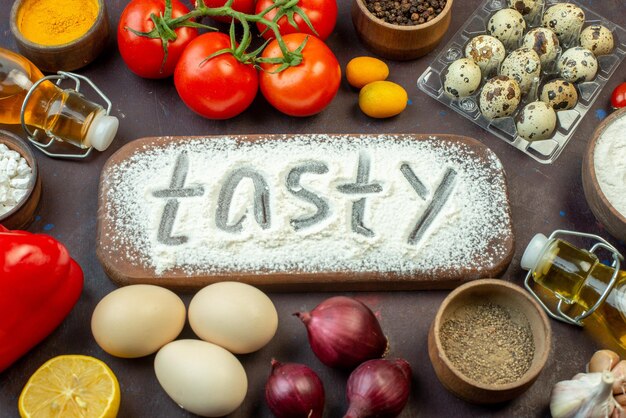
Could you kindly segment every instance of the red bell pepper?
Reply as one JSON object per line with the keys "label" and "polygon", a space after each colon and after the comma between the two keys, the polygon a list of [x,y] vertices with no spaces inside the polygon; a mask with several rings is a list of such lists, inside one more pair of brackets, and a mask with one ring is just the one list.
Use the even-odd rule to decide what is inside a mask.
{"label": "red bell pepper", "polygon": [[80,267],[70,256],[66,248],[52,237],[42,234],[34,234],[24,231],[10,231],[0,225],[0,373],[8,367],[51,333],[65,318],[79,299],[83,285],[83,273]]}

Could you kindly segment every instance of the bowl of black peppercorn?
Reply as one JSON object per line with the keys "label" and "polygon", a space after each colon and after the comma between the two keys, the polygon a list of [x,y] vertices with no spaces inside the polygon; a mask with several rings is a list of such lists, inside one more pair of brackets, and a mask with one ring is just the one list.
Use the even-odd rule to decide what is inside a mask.
{"label": "bowl of black peppercorn", "polygon": [[425,55],[434,49],[439,43],[448,29],[450,23],[453,0],[353,0],[351,12],[352,20],[358,36],[367,49],[384,58],[396,60],[411,60]]}

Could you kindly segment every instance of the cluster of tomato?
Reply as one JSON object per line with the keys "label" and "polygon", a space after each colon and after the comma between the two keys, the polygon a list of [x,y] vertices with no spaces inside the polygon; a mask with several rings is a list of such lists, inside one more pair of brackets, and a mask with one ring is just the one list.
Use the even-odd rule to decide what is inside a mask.
{"label": "cluster of tomato", "polygon": [[[196,27],[180,27],[175,29],[176,39],[168,42],[166,59],[161,39],[142,36],[135,32],[149,32],[155,27],[151,15],[163,15],[165,8],[165,0],[132,0],[124,10],[119,21],[117,34],[119,51],[129,69],[143,78],[164,78],[173,75],[177,92],[186,105],[198,114],[211,119],[228,119],[240,114],[253,102],[259,88],[268,102],[283,113],[294,116],[308,116],[320,112],[331,102],[338,90],[341,79],[341,69],[336,57],[323,41],[330,35],[334,28],[337,16],[337,0],[300,0],[297,5],[306,14],[317,36],[298,14],[292,15],[298,27],[291,26],[286,16],[282,16],[277,22],[282,39],[289,50],[294,51],[306,40],[302,53],[302,61],[279,72],[280,64],[266,63],[240,62],[231,51],[206,59],[216,52],[232,48],[229,35],[218,32],[209,32],[199,35]],[[273,4],[272,0],[234,0],[231,7],[237,11],[248,14],[260,14]],[[282,57],[282,52],[277,41],[273,39],[263,50],[261,57]],[[172,0],[172,19],[189,13],[189,9],[178,0]],[[274,38],[274,32],[259,22],[256,26],[265,39]],[[225,0],[204,0],[207,7],[220,7],[225,4]],[[271,22],[278,11],[273,9],[263,17]],[[216,17],[218,21],[229,17]]]}

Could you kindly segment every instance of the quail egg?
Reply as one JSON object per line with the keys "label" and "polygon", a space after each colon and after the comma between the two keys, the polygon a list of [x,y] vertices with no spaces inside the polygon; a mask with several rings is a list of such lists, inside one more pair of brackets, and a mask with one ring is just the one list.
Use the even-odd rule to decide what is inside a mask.
{"label": "quail egg", "polygon": [[465,57],[472,60],[480,67],[482,74],[486,77],[490,75],[490,73],[499,68],[506,55],[506,51],[504,45],[497,38],[487,35],[480,35],[471,39],[465,49]]}
{"label": "quail egg", "polygon": [[577,40],[585,20],[585,12],[580,8],[570,3],[558,3],[547,9],[543,16],[542,20],[543,26],[554,31],[563,47],[569,47],[575,44]]}
{"label": "quail egg", "polygon": [[517,10],[511,9],[502,9],[495,13],[490,19],[487,26],[488,33],[501,41],[506,48],[510,50],[517,48],[526,28],[526,24],[522,16]]}
{"label": "quail egg", "polygon": [[552,30],[546,28],[538,27],[531,30],[524,36],[523,43],[523,47],[531,48],[538,54],[542,67],[546,67],[555,60],[559,51],[559,42],[557,36]]}
{"label": "quail egg", "polygon": [[508,0],[509,7],[516,10],[523,15],[525,20],[528,22],[534,19],[534,18],[541,10],[543,4],[543,0]]}
{"label": "quail egg", "polygon": [[580,46],[589,50],[596,56],[598,56],[610,54],[614,47],[614,41],[612,32],[604,26],[600,25],[592,25],[583,30],[580,36]]}
{"label": "quail egg", "polygon": [[447,94],[456,97],[465,97],[474,93],[479,87],[481,80],[481,71],[479,66],[470,59],[462,58],[451,63],[445,76],[444,83],[444,89]]}
{"label": "quail egg", "polygon": [[554,109],[542,101],[536,101],[528,104],[523,108],[519,115],[517,122],[517,131],[520,136],[528,141],[536,141],[550,138],[555,130],[557,117]]}
{"label": "quail egg", "polygon": [[597,60],[592,52],[582,47],[574,47],[565,51],[559,60],[557,64],[561,77],[567,81],[574,82],[590,81],[595,77],[598,67]]}
{"label": "quail egg", "polygon": [[490,119],[507,116],[511,115],[516,109],[520,102],[521,94],[517,81],[509,77],[500,75],[492,78],[486,82],[481,91],[479,103],[482,114],[486,117]]}
{"label": "quail egg", "polygon": [[578,99],[578,93],[573,83],[560,79],[555,79],[543,85],[540,95],[540,100],[556,110],[568,110],[573,108],[576,106]]}
{"label": "quail egg", "polygon": [[522,94],[527,94],[530,90],[533,82],[538,81],[541,73],[541,65],[539,55],[531,48],[522,47],[512,52],[503,62],[501,67],[500,74],[506,76],[513,78],[518,82]]}

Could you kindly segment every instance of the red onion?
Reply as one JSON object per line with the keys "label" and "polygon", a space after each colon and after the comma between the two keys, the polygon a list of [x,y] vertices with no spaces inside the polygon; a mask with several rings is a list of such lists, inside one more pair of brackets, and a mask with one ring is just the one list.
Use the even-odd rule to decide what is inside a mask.
{"label": "red onion", "polygon": [[410,391],[411,375],[410,365],[403,359],[388,360],[384,359],[369,360],[362,364],[351,373],[347,383],[347,397],[349,404],[349,409],[343,418],[392,418],[399,415],[407,403]]}
{"label": "red onion", "polygon": [[321,362],[331,367],[346,368],[353,368],[364,361],[384,356],[388,346],[387,340],[374,314],[366,305],[359,301],[348,297],[337,296],[329,298],[321,303],[309,313],[305,312],[295,313],[306,325],[310,346]]}
{"label": "red onion", "polygon": [[271,363],[272,369],[270,376],[266,384],[265,391],[266,400],[271,411],[278,418],[322,418],[325,399],[323,384],[315,372],[305,365],[293,363],[282,364],[273,359]]}

